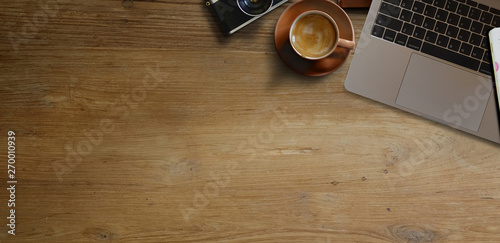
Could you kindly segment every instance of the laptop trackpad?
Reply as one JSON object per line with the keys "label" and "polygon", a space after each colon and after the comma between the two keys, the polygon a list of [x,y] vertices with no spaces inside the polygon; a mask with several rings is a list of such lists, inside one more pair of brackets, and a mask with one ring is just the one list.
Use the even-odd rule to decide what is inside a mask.
{"label": "laptop trackpad", "polygon": [[478,131],[487,104],[492,90],[492,82],[488,79],[476,75],[441,62],[423,56],[418,54],[413,54],[407,69],[399,92],[395,103],[418,112],[422,113],[432,119],[452,125],[460,126],[473,131]]}

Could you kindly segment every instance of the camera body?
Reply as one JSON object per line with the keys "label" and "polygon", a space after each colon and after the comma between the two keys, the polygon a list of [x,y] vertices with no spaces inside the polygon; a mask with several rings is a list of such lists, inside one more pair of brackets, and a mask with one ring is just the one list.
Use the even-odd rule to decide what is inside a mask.
{"label": "camera body", "polygon": [[207,5],[211,6],[220,21],[222,26],[226,33],[230,35],[264,15],[286,2],[288,0],[208,0]]}

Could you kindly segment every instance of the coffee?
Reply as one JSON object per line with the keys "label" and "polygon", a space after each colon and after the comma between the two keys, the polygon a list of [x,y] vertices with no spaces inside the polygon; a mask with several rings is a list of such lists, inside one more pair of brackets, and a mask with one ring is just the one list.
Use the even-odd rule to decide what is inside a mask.
{"label": "coffee", "polygon": [[318,13],[310,13],[298,18],[292,27],[290,36],[291,40],[291,43],[295,49],[301,56],[316,59],[324,57],[330,53],[335,46],[337,41],[337,30],[332,21],[322,14]]}

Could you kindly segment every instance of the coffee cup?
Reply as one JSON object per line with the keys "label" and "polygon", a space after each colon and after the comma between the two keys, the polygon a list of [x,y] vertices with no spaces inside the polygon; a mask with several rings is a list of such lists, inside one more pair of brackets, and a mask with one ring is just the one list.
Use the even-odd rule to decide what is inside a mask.
{"label": "coffee cup", "polygon": [[347,49],[353,50],[356,42],[340,38],[339,27],[333,18],[325,12],[317,10],[310,10],[299,15],[293,22],[289,32],[289,37],[291,45],[297,54],[306,59],[313,60],[317,60],[325,58],[332,54],[337,47],[347,48]]}

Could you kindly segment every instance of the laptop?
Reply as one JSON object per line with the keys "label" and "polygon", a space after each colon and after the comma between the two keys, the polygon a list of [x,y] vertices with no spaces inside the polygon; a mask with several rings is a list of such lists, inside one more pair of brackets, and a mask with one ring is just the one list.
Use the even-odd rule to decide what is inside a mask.
{"label": "laptop", "polygon": [[488,33],[493,27],[500,27],[500,0],[373,0],[349,70],[345,82],[345,87],[348,91],[438,122],[500,144],[499,117],[493,80]]}

